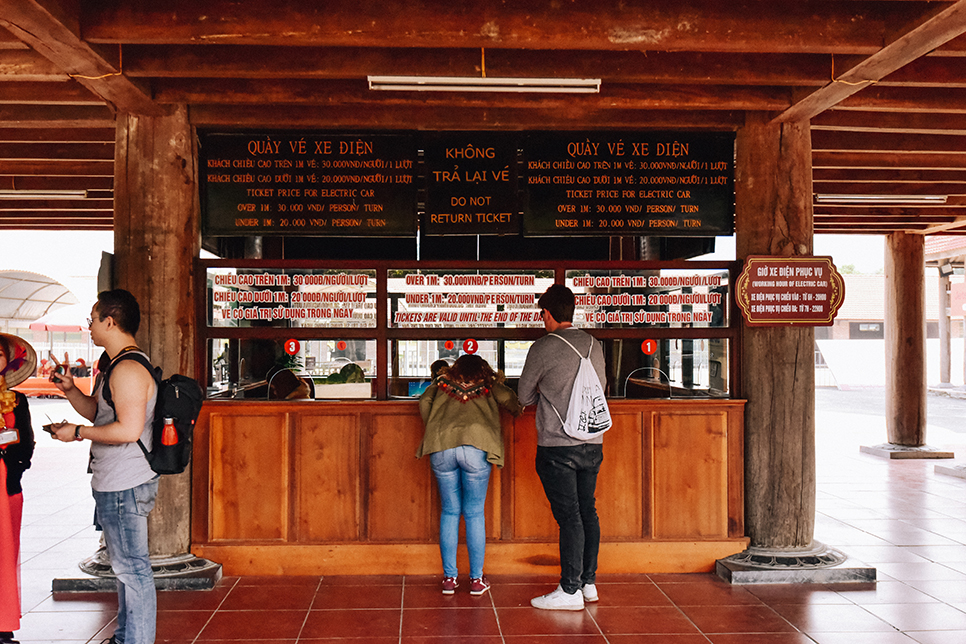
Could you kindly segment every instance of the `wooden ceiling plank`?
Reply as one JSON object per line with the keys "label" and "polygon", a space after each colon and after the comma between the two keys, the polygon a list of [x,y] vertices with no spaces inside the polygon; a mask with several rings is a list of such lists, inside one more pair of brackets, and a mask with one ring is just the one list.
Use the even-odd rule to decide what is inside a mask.
{"label": "wooden ceiling plank", "polygon": [[98,106],[34,105],[29,106],[13,105],[0,105],[0,128],[113,128],[115,124],[115,115],[108,107],[102,105]]}
{"label": "wooden ceiling plank", "polygon": [[70,80],[69,76],[51,62],[32,50],[27,49],[19,50],[8,50],[0,49],[0,82],[11,80],[38,82],[62,82]]}
{"label": "wooden ceiling plank", "polygon": [[43,130],[23,128],[0,128],[0,141],[7,143],[93,143],[97,142],[115,144],[115,130],[111,128],[48,128]]}
{"label": "wooden ceiling plank", "polygon": [[921,232],[926,235],[941,233],[948,233],[954,231],[959,231],[966,232],[966,217],[957,220],[957,221],[930,227]]}
{"label": "wooden ceiling plank", "polygon": [[838,182],[828,183],[813,180],[813,192],[823,194],[870,194],[893,195],[966,195],[966,183],[946,183],[912,184],[894,183],[890,184],[876,183],[846,183]]}
{"label": "wooden ceiling plank", "polygon": [[79,84],[74,82],[66,83],[33,82],[9,81],[0,81],[0,104],[27,105],[103,105],[103,101]]}
{"label": "wooden ceiling plank", "polygon": [[833,109],[816,116],[810,121],[812,130],[871,132],[913,133],[920,134],[938,134],[966,136],[966,114],[930,113],[895,113]]}
{"label": "wooden ceiling plank", "polygon": [[105,160],[113,162],[114,156],[114,142],[106,143],[49,143],[45,142],[29,143],[7,143],[0,139],[0,158],[11,160],[37,160],[41,159],[63,161]]}
{"label": "wooden ceiling plank", "polygon": [[45,200],[32,200],[2,199],[0,203],[0,213],[13,211],[34,212],[88,212],[113,213],[113,199]]}
{"label": "wooden ceiling plank", "polygon": [[[170,47],[129,45],[124,48],[125,73],[132,78],[345,79],[357,79],[372,75],[481,76],[481,53],[479,49],[418,49],[366,48],[259,47],[257,56],[244,55],[243,47],[226,45]],[[603,82],[637,83],[820,86],[827,80],[831,57],[827,55],[628,51],[544,51],[509,49],[486,49],[485,56],[487,74],[494,77],[504,76],[602,78]]]}
{"label": "wooden ceiling plank", "polygon": [[866,3],[809,1],[768,3],[751,0],[652,0],[646,3],[604,0],[591,3],[555,2],[503,3],[481,0],[454,3],[447,0],[419,0],[391,5],[375,0],[334,0],[327,3],[212,0],[170,0],[160,3],[101,0],[90,3],[85,13],[84,35],[91,43],[222,44],[379,47],[428,48],[440,47],[607,50],[793,52],[871,54],[880,49],[892,24],[907,24],[921,12],[920,3]]}
{"label": "wooden ceiling plank", "polygon": [[918,134],[838,131],[834,132],[814,130],[811,137],[813,151],[837,150],[912,153],[931,152],[936,153],[966,153],[966,136]]}
{"label": "wooden ceiling plank", "polygon": [[12,175],[73,176],[113,176],[114,165],[113,161],[67,161],[63,162],[55,161],[15,161],[0,159],[0,175]]}
{"label": "wooden ceiling plank", "polygon": [[901,35],[864,61],[846,70],[833,73],[832,82],[798,102],[775,119],[779,122],[806,121],[832,107],[891,73],[966,32],[966,0],[959,1],[942,9],[920,24]]}
{"label": "wooden ceiling plank", "polygon": [[929,88],[883,87],[874,86],[847,98],[836,106],[836,110],[847,110],[922,113],[966,114],[966,90],[958,88]]}
{"label": "wooden ceiling plank", "polygon": [[166,110],[152,101],[149,95],[122,74],[119,67],[109,62],[86,42],[66,22],[77,24],[80,18],[55,0],[18,0],[0,3],[0,24],[21,40],[103,100],[114,106],[118,111],[155,116],[165,114]]}
{"label": "wooden ceiling plank", "polygon": [[104,190],[109,191],[113,189],[113,176],[41,176],[19,175],[7,175],[0,178],[0,188],[18,190]]}
{"label": "wooden ceiling plank", "polygon": [[812,173],[813,182],[822,182],[829,183],[840,182],[889,183],[904,183],[925,184],[947,182],[966,182],[966,169],[960,171],[946,170],[905,170],[883,169],[833,169],[815,168]]}
{"label": "wooden ceiling plank", "polygon": [[880,168],[916,170],[937,169],[953,170],[966,168],[966,155],[958,154],[931,154],[927,152],[919,153],[876,153],[832,150],[827,151],[814,151],[812,156],[813,168],[858,168],[875,169]]}

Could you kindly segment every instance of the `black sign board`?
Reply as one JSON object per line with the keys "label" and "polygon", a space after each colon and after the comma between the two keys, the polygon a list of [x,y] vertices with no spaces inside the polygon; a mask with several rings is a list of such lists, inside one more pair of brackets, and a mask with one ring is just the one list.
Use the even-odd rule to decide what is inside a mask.
{"label": "black sign board", "polygon": [[428,134],[424,140],[425,173],[427,186],[426,206],[422,229],[426,234],[437,235],[469,234],[476,235],[511,234],[520,232],[520,219],[517,195],[517,150],[520,142],[517,136],[498,133],[467,133]]}
{"label": "black sign board", "polygon": [[328,134],[316,132],[289,132],[266,134],[206,134],[201,137],[201,170],[203,232],[210,236],[262,235],[411,236],[416,233],[415,139],[412,135],[354,134]]}
{"label": "black sign board", "polygon": [[732,234],[734,225],[734,133],[636,132],[542,132],[527,134],[524,143],[523,187],[528,196],[523,221],[525,235],[603,235],[702,236]]}

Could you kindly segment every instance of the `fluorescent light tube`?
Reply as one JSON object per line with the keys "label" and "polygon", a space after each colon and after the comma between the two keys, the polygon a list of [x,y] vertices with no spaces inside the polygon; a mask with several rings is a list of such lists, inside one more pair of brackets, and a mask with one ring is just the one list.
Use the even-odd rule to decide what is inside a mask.
{"label": "fluorescent light tube", "polygon": [[873,194],[814,194],[816,204],[855,204],[878,205],[901,204],[919,205],[930,204],[946,204],[948,195],[895,195]]}
{"label": "fluorescent light tube", "polygon": [[549,93],[599,93],[601,79],[545,78],[495,78],[412,76],[367,76],[370,90],[397,91],[437,91],[482,92]]}

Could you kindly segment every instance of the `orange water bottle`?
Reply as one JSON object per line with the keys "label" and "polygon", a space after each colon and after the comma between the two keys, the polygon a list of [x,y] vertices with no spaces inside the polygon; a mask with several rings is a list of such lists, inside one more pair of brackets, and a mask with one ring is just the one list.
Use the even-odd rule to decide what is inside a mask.
{"label": "orange water bottle", "polygon": [[162,432],[162,445],[168,446],[177,444],[177,432],[172,418],[168,417],[164,419],[164,424]]}

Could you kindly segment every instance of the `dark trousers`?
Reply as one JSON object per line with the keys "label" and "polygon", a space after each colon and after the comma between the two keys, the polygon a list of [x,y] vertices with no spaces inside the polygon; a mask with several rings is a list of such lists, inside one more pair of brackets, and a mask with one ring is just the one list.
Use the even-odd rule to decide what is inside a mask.
{"label": "dark trousers", "polygon": [[583,444],[578,446],[560,447],[537,447],[536,470],[541,480],[554,517],[559,526],[559,547],[561,566],[561,586],[565,592],[572,594],[580,589],[582,585],[595,583],[600,537],[600,526],[595,504],[596,481],[602,460],[602,444]]}

